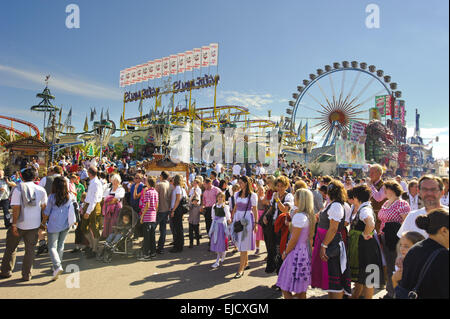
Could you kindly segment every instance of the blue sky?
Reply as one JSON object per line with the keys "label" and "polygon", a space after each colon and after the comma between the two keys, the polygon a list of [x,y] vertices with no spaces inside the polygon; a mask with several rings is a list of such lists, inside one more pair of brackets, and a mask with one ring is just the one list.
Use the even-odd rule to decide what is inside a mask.
{"label": "blue sky", "polygon": [[[43,115],[29,112],[30,106],[40,102],[34,95],[43,89],[45,75],[51,74],[50,89],[56,97],[55,104],[62,105],[66,114],[71,106],[74,110],[73,124],[81,129],[85,116],[91,107],[110,109],[111,117],[118,121],[122,110],[121,90],[118,86],[119,71],[131,66],[215,42],[219,43],[219,73],[221,77],[218,98],[218,106],[232,103],[249,107],[254,116],[265,117],[269,108],[275,117],[286,114],[287,102],[302,80],[329,63],[354,60],[374,65],[388,73],[402,92],[407,108],[407,127],[413,127],[415,107],[421,114],[422,135],[426,137],[440,135],[440,143],[435,144],[436,157],[448,157],[449,61],[448,2],[440,0],[424,1],[351,1],[252,1],[177,1],[111,0],[33,1],[17,0],[0,3],[0,113],[31,121],[42,127]],[[80,29],[67,29],[65,25],[67,4],[76,3],[80,9]],[[364,9],[372,2],[380,7],[380,29],[368,29],[365,24],[367,14]],[[198,105],[209,106],[213,103],[210,91],[197,92]],[[129,104],[126,117],[137,115],[137,104]]]}

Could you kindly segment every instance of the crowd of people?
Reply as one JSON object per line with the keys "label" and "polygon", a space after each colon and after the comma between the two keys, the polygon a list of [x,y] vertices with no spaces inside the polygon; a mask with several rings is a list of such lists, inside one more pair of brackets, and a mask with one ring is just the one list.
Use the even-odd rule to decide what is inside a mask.
{"label": "crowd of people", "polygon": [[[279,170],[270,176],[261,162],[254,166],[234,164],[230,169],[220,163],[191,167],[189,176],[173,175],[163,169],[158,176],[149,176],[140,162],[132,165],[125,159],[80,159],[78,155],[63,157],[50,167],[46,176],[40,179],[33,164],[7,179],[0,169],[0,204],[4,212],[4,222],[7,229],[6,248],[2,260],[0,278],[9,278],[14,267],[16,250],[21,238],[25,244],[25,255],[22,270],[22,280],[30,281],[34,255],[49,252],[52,261],[53,279],[57,279],[63,272],[62,264],[65,240],[70,229],[75,228],[75,248],[70,252],[76,254],[83,251],[86,258],[101,257],[105,250],[116,251],[118,242],[124,237],[143,238],[136,255],[137,261],[151,261],[171,246],[170,253],[181,253],[185,248],[184,218],[188,223],[189,250],[205,239],[209,251],[216,253],[216,260],[211,262],[211,268],[218,268],[225,262],[227,254],[240,253],[240,261],[236,268],[235,279],[243,278],[250,267],[249,254],[262,254],[262,240],[267,254],[265,272],[279,275],[272,288],[282,291],[284,299],[305,299],[309,288],[321,288],[333,299],[350,298],[372,298],[376,288],[386,288],[386,298],[449,298],[448,263],[449,252],[448,213],[449,179],[430,175],[406,181],[402,177],[384,178],[381,165],[372,165],[366,178],[354,179],[347,174],[343,177],[315,176],[298,162],[289,164],[281,157],[279,161]],[[166,243],[167,224],[172,232],[173,243]],[[203,218],[207,236],[201,234],[200,225]]]}

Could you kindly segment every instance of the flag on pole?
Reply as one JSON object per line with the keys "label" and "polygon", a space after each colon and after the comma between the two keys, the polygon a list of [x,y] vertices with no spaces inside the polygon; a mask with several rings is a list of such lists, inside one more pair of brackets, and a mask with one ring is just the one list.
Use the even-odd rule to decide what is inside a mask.
{"label": "flag on pole", "polygon": [[170,74],[170,57],[164,57],[162,60],[162,76],[165,77],[169,76]]}
{"label": "flag on pole", "polygon": [[300,142],[302,143],[306,142],[306,123],[305,125],[301,130],[300,138]]}
{"label": "flag on pole", "polygon": [[107,115],[107,120],[110,121],[109,108],[107,110],[106,117]]}
{"label": "flag on pole", "polygon": [[172,75],[176,75],[178,72],[178,55],[171,55],[170,58],[170,74]]}
{"label": "flag on pole", "polygon": [[72,110],[72,106],[68,114],[68,115],[64,124],[66,127],[70,125],[71,125]]}
{"label": "flag on pole", "polygon": [[121,70],[120,72],[120,76],[119,87],[124,87],[125,85],[125,80],[126,70]]}
{"label": "flag on pole", "polygon": [[203,46],[201,49],[201,58],[202,56],[201,65],[203,67],[208,67],[210,64],[210,47],[208,46]]}
{"label": "flag on pole", "polygon": [[186,66],[185,65],[185,53],[179,53],[178,56],[178,73],[184,73],[185,71]]}
{"label": "flag on pole", "polygon": [[217,66],[218,64],[218,43],[213,43],[211,44],[210,45],[210,65],[213,66]]}
{"label": "flag on pole", "polygon": [[103,121],[103,107],[102,109],[100,119],[100,123],[104,122]]}
{"label": "flag on pole", "polygon": [[89,129],[88,122],[87,114],[86,116],[84,126],[84,128],[83,128],[86,133]]}
{"label": "flag on pole", "polygon": [[302,119],[298,127],[297,132],[297,140],[299,140],[301,134],[302,124]]}
{"label": "flag on pole", "polygon": [[131,84],[131,69],[129,68],[125,70],[125,77],[124,86],[127,86]]}
{"label": "flag on pole", "polygon": [[194,48],[193,57],[193,64],[194,62],[193,68],[196,69],[200,69],[201,67],[201,57],[202,49],[200,48]]}
{"label": "flag on pole", "polygon": [[156,59],[154,62],[154,79],[161,78],[162,74],[162,59]]}
{"label": "flag on pole", "polygon": [[308,121],[306,121],[305,129],[305,133],[306,141],[310,140],[308,138]]}
{"label": "flag on pole", "polygon": [[188,71],[192,71],[193,69],[194,64],[193,55],[193,51],[186,51],[185,54],[185,64],[186,62],[185,70]]}
{"label": "flag on pole", "polygon": [[134,84],[137,83],[137,73],[136,71],[137,67],[132,67],[131,70],[131,79],[130,84]]}
{"label": "flag on pole", "polygon": [[150,61],[147,63],[148,67],[148,76],[147,80],[151,80],[155,78],[155,61]]}
{"label": "flag on pole", "polygon": [[148,63],[144,63],[142,69],[142,81],[148,81],[149,77],[149,65]]}

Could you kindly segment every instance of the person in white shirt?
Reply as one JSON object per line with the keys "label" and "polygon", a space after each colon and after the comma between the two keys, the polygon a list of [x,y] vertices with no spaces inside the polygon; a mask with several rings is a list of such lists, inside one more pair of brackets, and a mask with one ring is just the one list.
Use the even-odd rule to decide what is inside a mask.
{"label": "person in white shirt", "polygon": [[402,199],[403,199],[408,202],[408,203],[412,212],[413,211],[423,208],[423,202],[420,197],[419,194],[418,188],[418,184],[417,180],[413,180],[409,183],[408,188],[408,192],[402,194]]}
{"label": "person in white shirt", "polygon": [[397,175],[395,179],[401,186],[404,192],[407,192],[408,190],[408,186],[405,181],[403,181],[400,175]]}
{"label": "person in white shirt", "polygon": [[416,218],[420,215],[428,215],[433,209],[442,208],[449,208],[442,205],[440,200],[443,194],[444,190],[444,185],[441,178],[431,175],[425,175],[420,178],[419,183],[419,195],[422,199],[424,203],[424,208],[415,211],[411,211],[407,216],[399,230],[397,235],[400,239],[405,232],[414,231],[419,233],[427,239],[429,237],[427,233],[423,230],[417,227],[416,222],[415,224]]}
{"label": "person in white shirt", "polygon": [[22,238],[25,245],[25,254],[22,265],[22,281],[29,281],[31,278],[31,272],[35,256],[34,249],[37,243],[38,237],[38,229],[45,226],[41,224],[41,219],[47,203],[47,194],[44,188],[35,184],[34,181],[38,175],[34,168],[29,168],[22,172],[23,181],[20,186],[14,189],[11,199],[11,205],[13,209],[13,213],[12,224],[7,233],[6,244],[6,248],[3,256],[0,274],[0,278],[9,278],[14,267],[16,258],[16,250]]}
{"label": "person in white shirt", "polygon": [[91,166],[88,171],[90,181],[83,209],[83,216],[81,228],[83,233],[89,242],[89,250],[86,257],[91,258],[95,257],[98,243],[100,235],[101,209],[100,203],[102,200],[104,192],[102,183],[97,176],[97,169]]}
{"label": "person in white shirt", "polygon": [[241,174],[241,166],[236,163],[235,163],[233,167],[232,168],[232,174],[236,176],[240,176]]}

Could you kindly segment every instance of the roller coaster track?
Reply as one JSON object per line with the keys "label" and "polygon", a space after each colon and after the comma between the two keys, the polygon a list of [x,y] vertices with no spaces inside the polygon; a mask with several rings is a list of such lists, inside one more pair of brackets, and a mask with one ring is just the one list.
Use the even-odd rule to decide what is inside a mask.
{"label": "roller coaster track", "polygon": [[[27,126],[31,129],[33,129],[36,134],[36,138],[40,139],[40,132],[37,126],[30,122],[19,119],[6,116],[2,115],[0,115],[0,119],[3,119],[8,120],[12,122],[16,122]],[[11,127],[3,125],[0,124],[0,128],[11,131],[22,136],[27,136],[27,134],[21,131],[16,129],[11,126]]]}

